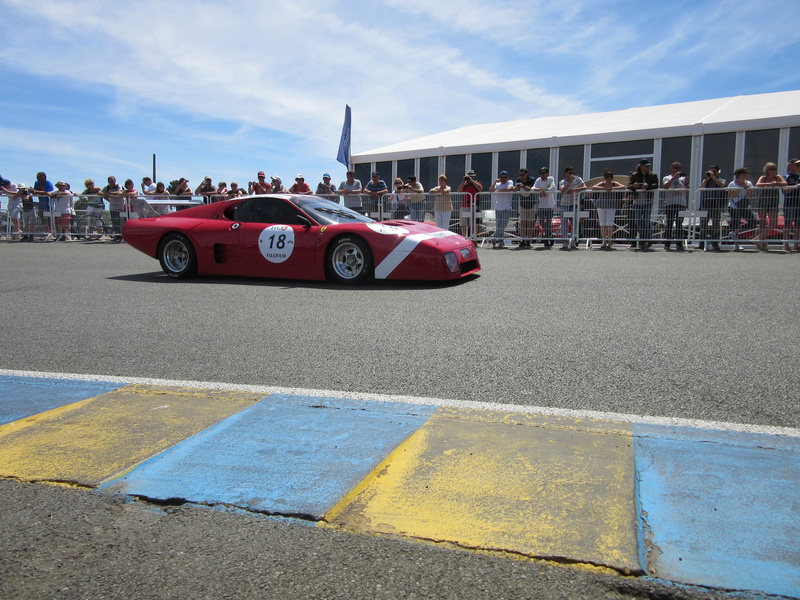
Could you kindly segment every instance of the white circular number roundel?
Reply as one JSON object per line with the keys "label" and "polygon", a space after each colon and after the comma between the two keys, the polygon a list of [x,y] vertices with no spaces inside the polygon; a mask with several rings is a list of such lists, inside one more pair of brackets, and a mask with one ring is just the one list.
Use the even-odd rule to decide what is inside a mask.
{"label": "white circular number roundel", "polygon": [[265,259],[273,263],[281,263],[287,260],[291,255],[293,251],[295,242],[294,231],[290,226],[284,225],[274,225],[266,228],[262,231],[259,237],[259,250]]}

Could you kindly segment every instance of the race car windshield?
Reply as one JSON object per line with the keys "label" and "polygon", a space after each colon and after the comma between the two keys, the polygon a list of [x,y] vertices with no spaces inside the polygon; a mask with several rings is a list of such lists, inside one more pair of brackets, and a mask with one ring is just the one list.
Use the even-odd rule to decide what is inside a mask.
{"label": "race car windshield", "polygon": [[298,199],[297,203],[301,208],[318,222],[324,225],[328,225],[344,223],[365,222],[372,222],[372,219],[334,202],[325,199],[314,197],[307,197]]}

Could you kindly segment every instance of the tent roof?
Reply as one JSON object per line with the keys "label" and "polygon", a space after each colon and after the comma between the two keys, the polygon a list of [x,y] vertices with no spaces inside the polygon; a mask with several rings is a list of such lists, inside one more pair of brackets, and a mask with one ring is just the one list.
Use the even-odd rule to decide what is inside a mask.
{"label": "tent roof", "polygon": [[657,106],[632,108],[625,110],[569,116],[544,117],[506,122],[467,126],[364,152],[351,157],[354,163],[452,154],[537,148],[661,137],[671,137],[732,131],[800,126],[800,90],[774,93],[733,97]]}

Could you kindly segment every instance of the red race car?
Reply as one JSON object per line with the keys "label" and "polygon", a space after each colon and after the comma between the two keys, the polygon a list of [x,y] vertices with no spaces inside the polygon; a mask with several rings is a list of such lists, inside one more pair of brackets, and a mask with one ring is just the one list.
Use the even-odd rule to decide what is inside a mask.
{"label": "red race car", "polygon": [[179,278],[195,275],[228,275],[315,280],[332,279],[340,283],[354,284],[376,279],[415,280],[445,280],[461,278],[479,271],[480,267],[474,243],[455,233],[422,223],[403,220],[377,222],[329,200],[311,196],[296,196],[280,194],[244,197],[195,207],[162,215],[156,213],[143,199],[135,200],[136,211],[140,218],[127,220],[122,231],[123,239],[134,248],[160,261],[161,267],[170,277]]}

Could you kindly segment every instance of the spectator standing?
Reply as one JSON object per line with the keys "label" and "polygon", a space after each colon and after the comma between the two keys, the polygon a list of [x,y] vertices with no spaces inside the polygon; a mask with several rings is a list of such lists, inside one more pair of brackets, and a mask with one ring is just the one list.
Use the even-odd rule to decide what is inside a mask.
{"label": "spectator standing", "polygon": [[654,190],[659,188],[659,180],[656,173],[651,172],[651,163],[646,159],[642,159],[637,166],[636,171],[631,174],[628,189],[635,195],[633,202],[634,209],[635,233],[639,239],[639,250],[646,250],[652,246],[651,218]]}
{"label": "spectator standing", "polygon": [[331,181],[331,177],[330,173],[324,173],[322,178],[322,182],[318,183],[316,190],[316,195],[332,195],[336,194],[336,186]]}
{"label": "spectator standing", "polygon": [[[720,165],[712,164],[706,172],[703,180],[700,185],[701,193],[699,210],[706,212],[705,216],[700,217],[700,240],[699,247],[703,249],[706,242],[714,251],[719,251],[719,240],[721,236],[721,214],[726,198],[725,192],[726,180],[720,177]],[[702,240],[712,239],[717,241],[703,242]]]}
{"label": "spectator standing", "polygon": [[8,200],[7,212],[11,228],[12,240],[17,241],[21,239],[20,236],[21,232],[20,228],[21,206],[21,201],[18,195],[19,187],[11,181],[0,176],[0,194],[5,194]]}
{"label": "spectator standing", "polygon": [[156,186],[152,180],[149,176],[145,176],[142,180],[141,191],[143,195],[150,196],[156,193]]}
{"label": "spectator standing", "polygon": [[356,179],[354,171],[348,171],[346,175],[346,180],[341,182],[338,189],[339,193],[343,195],[344,205],[348,208],[360,213],[362,204],[360,195],[362,191],[362,186],[360,180]]}
{"label": "spectator standing", "polygon": [[51,220],[50,222],[51,212],[50,195],[55,189],[53,185],[47,178],[45,172],[38,172],[36,178],[33,188],[34,192],[44,192],[40,195],[37,195],[38,205],[38,217],[42,227],[42,231],[48,235],[44,236],[46,240],[54,239],[51,233]]}
{"label": "spectator standing", "polygon": [[556,185],[553,177],[549,175],[549,168],[543,166],[540,170],[540,177],[535,180],[533,187],[533,191],[538,195],[538,204],[537,217],[543,229],[544,238],[543,241],[544,247],[549,249],[554,246],[554,241],[552,233],[552,222],[554,211],[556,204]]}
{"label": "spectator standing", "polygon": [[271,193],[288,193],[283,185],[281,178],[278,176],[271,176]]}
{"label": "spectator standing", "polygon": [[21,203],[22,215],[22,228],[23,232],[22,241],[33,241],[33,234],[36,228],[36,211],[33,197],[31,193],[31,189],[25,183],[17,183],[18,190],[17,195]]}
{"label": "spectator standing", "polygon": [[139,193],[134,187],[134,183],[131,179],[127,179],[124,184],[123,193],[125,201],[125,212],[123,215],[126,221],[128,217],[135,218],[135,214],[132,217],[131,213],[134,213],[136,209],[136,205],[135,201],[138,199]]}
{"label": "spectator standing", "polygon": [[398,177],[394,180],[393,184],[395,188],[393,193],[390,195],[391,217],[393,219],[404,219],[409,213],[407,202],[407,195],[405,192],[405,185],[402,179]]}
{"label": "spectator standing", "polygon": [[[793,251],[797,252],[800,251],[800,186],[800,159],[794,158],[789,160],[787,167],[787,174],[785,178],[787,186],[784,190],[784,250],[788,252]],[[789,242],[792,238],[796,242],[790,249]]]}
{"label": "spectator standing", "polygon": [[233,181],[229,190],[227,194],[228,199],[239,197],[245,194],[237,182]]}
{"label": "spectator standing", "polygon": [[746,220],[748,228],[753,227],[755,223],[750,205],[750,196],[754,187],[751,181],[746,179],[748,172],[746,168],[740,168],[734,171],[734,179],[728,186],[728,206],[730,226],[730,236],[734,243],[734,251],[739,251],[740,247],[738,243],[742,220]]}
{"label": "spectator standing", "polygon": [[101,197],[105,199],[109,202],[109,208],[114,239],[117,242],[121,242],[121,230],[123,222],[123,218],[122,213],[125,209],[125,200],[122,188],[116,181],[115,176],[109,176],[107,180],[107,184],[101,191]]}
{"label": "spectator standing", "polygon": [[408,192],[408,196],[407,200],[409,207],[411,220],[420,222],[424,222],[426,209],[425,202],[424,189],[421,183],[418,182],[416,176],[412,175],[408,177],[405,187]]}
{"label": "spectator standing", "polygon": [[779,188],[787,186],[787,181],[778,173],[777,164],[768,161],[763,168],[763,174],[755,185],[759,190],[757,207],[759,223],[759,232],[757,248],[763,251],[768,251],[768,241],[771,230],[777,228],[777,217],[780,200],[780,193]]}
{"label": "spectator standing", "polygon": [[193,191],[191,187],[189,187],[189,180],[185,178],[180,178],[178,183],[174,191],[173,190],[173,195],[185,200],[190,200],[192,195],[193,195]]}
{"label": "spectator standing", "polygon": [[219,181],[215,193],[212,197],[212,202],[218,202],[227,199],[228,190],[226,181]]}
{"label": "spectator standing", "polygon": [[[564,179],[560,181],[559,188],[561,195],[561,227],[562,249],[570,250],[575,247],[575,234],[576,230],[575,226],[574,217],[575,210],[580,207],[580,199],[581,193],[588,189],[582,177],[576,176],[572,166],[567,166],[564,170]],[[572,225],[572,230],[573,234],[570,238],[569,229],[569,225]]]}
{"label": "spectator standing", "polygon": [[[170,194],[163,182],[157,182],[155,193],[153,196],[153,200],[169,200]],[[167,214],[172,211],[173,207],[168,204],[158,204],[153,207],[155,211],[160,214]]]}
{"label": "spectator standing", "polygon": [[[464,194],[461,204],[461,212],[471,212],[479,210],[479,198],[478,194],[483,191],[483,185],[479,180],[474,170],[469,170],[465,175],[457,190],[459,192]],[[477,237],[477,231],[470,231],[471,217],[467,216],[460,216],[461,235],[464,237]]]}
{"label": "spectator standing", "polygon": [[671,173],[663,178],[662,187],[666,190],[662,194],[666,222],[665,229],[665,240],[664,245],[665,249],[670,249],[672,239],[676,239],[676,249],[680,251],[684,250],[683,240],[683,218],[678,214],[688,206],[688,200],[689,186],[686,173],[682,172],[682,167],[679,162],[675,162],[671,164]]}
{"label": "spectator standing", "polygon": [[533,238],[538,200],[537,196],[531,192],[535,182],[529,175],[527,168],[520,168],[519,175],[515,182],[515,189],[520,195],[520,235],[521,239],[518,248],[519,249],[531,248],[531,239]]}
{"label": "spectator standing", "polygon": [[383,196],[389,193],[388,187],[384,180],[380,179],[380,173],[376,171],[371,173],[371,180],[365,185],[364,190],[368,196],[368,199],[365,203],[362,209],[368,216],[372,216],[373,214],[378,212],[378,206]]}
{"label": "spectator standing", "polygon": [[622,200],[622,194],[626,187],[614,179],[613,171],[609,169],[604,169],[603,180],[592,187],[594,199],[602,241],[601,250],[612,250],[612,243],[614,224],[617,210],[621,204]]}
{"label": "spectator standing", "polygon": [[62,241],[71,241],[70,232],[71,232],[72,216],[74,212],[74,201],[72,192],[68,188],[68,184],[59,180],[56,184],[56,191],[52,193],[53,205],[53,212],[55,216],[56,234],[56,239]]}
{"label": "spectator standing", "polygon": [[214,185],[210,176],[205,176],[201,184],[197,187],[195,191],[195,195],[200,195],[203,199],[203,203],[206,204],[213,202],[213,197],[216,193],[216,189]]}
{"label": "spectator standing", "polygon": [[494,194],[493,199],[496,223],[495,230],[495,237],[492,246],[501,249],[505,248],[505,231],[510,215],[512,207],[512,193],[515,187],[513,182],[509,178],[507,171],[502,171],[499,176],[492,184],[489,191]]}
{"label": "spectator standing", "polygon": [[297,174],[295,179],[295,183],[289,188],[289,193],[303,195],[311,195],[312,191],[309,185],[305,181],[305,177],[301,174]]}
{"label": "spectator standing", "polygon": [[434,204],[434,216],[436,226],[443,229],[449,229],[452,212],[451,188],[447,184],[447,178],[445,174],[441,174],[438,179],[438,185],[428,192],[436,196]]}
{"label": "spectator standing", "polygon": [[251,195],[268,194],[271,190],[271,184],[266,181],[266,177],[264,171],[259,171],[257,174],[257,181],[249,183],[248,193]]}

